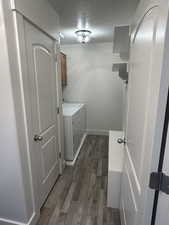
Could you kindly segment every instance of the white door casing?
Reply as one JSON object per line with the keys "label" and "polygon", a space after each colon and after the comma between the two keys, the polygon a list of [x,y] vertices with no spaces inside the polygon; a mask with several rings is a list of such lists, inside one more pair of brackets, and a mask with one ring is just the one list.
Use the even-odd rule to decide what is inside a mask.
{"label": "white door casing", "polygon": [[[1,196],[3,196],[1,203],[1,213],[0,224],[36,224],[40,213],[40,209],[34,201],[39,193],[39,189],[34,189],[34,183],[37,183],[37,177],[35,173],[36,169],[34,169],[32,165],[38,167],[36,163],[32,163],[34,152],[32,145],[34,145],[33,136],[30,124],[32,124],[30,114],[31,108],[29,103],[31,90],[27,81],[28,76],[27,69],[26,46],[26,36],[24,30],[24,20],[27,20],[34,24],[54,39],[58,40],[58,34],[59,22],[57,14],[47,1],[41,0],[34,1],[34,0],[26,1],[28,0],[9,0],[5,1],[1,0],[0,6],[1,10],[1,44],[3,45],[1,55],[1,76],[4,80],[2,78],[2,93],[1,98],[5,106],[1,111],[5,113],[3,123],[4,135],[2,135],[3,142],[6,143],[3,157],[1,157],[2,167],[4,166],[11,175],[3,174],[4,169],[1,171],[2,175],[2,179],[5,175],[4,186],[5,188],[1,188]],[[10,8],[12,3],[16,3],[14,8]],[[61,96],[59,91],[58,96],[61,103]],[[58,73],[57,76],[58,81]]]}
{"label": "white door casing", "polygon": [[154,148],[156,127],[157,112],[158,112],[162,64],[163,60],[163,55],[165,35],[168,13],[168,1],[154,1],[144,12],[138,23],[132,33],[131,38],[131,49],[130,56],[129,75],[128,96],[127,117],[126,134],[125,157],[121,193],[121,210],[122,224],[129,225],[147,225],[147,223],[145,224],[145,211],[147,202],[147,198],[149,178],[153,158],[152,157]]}
{"label": "white door casing", "polygon": [[[169,89],[169,62],[168,64],[169,58],[169,18],[168,21],[166,35],[165,43],[164,60],[164,66],[163,72],[165,75],[162,81],[161,90],[161,99],[160,104],[168,107],[168,103],[166,99],[168,99],[166,97],[168,93]],[[157,203],[157,207],[155,219],[155,225],[168,225],[169,219],[169,196],[164,193],[160,191],[159,194]],[[166,111],[166,115],[165,126],[167,127],[166,134],[164,133],[163,134],[166,139],[165,142],[165,146],[161,144],[161,148],[164,148],[164,156],[162,168],[162,172],[168,176],[169,176],[169,128],[167,123],[168,115],[168,108]],[[158,170],[156,167],[153,171],[153,172],[157,172]],[[163,128],[164,130],[164,126],[163,124]],[[158,160],[159,162],[159,157]]]}
{"label": "white door casing", "polygon": [[[157,205],[157,210],[156,214],[155,225],[168,225],[169,217],[169,196],[164,193],[160,191],[159,193]],[[165,175],[169,176],[169,130],[167,130],[167,134],[165,148],[164,158],[162,171]]]}
{"label": "white door casing", "polygon": [[[38,29],[29,23],[25,19],[24,23],[25,27],[26,49],[28,69],[28,80],[31,112],[32,132],[32,149],[30,149],[32,157],[33,163],[36,173],[36,191],[39,195],[37,199],[39,207],[42,205],[50,191],[56,180],[59,174],[59,161],[58,152],[59,152],[58,139],[57,106],[56,67],[55,64],[55,41]],[[43,140],[34,140],[35,135],[37,135]]]}

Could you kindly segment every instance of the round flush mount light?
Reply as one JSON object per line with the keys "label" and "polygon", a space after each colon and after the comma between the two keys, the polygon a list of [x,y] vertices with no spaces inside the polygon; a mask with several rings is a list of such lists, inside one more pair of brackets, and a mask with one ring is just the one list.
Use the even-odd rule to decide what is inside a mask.
{"label": "round flush mount light", "polygon": [[90,41],[90,39],[92,32],[88,30],[87,30],[83,29],[85,30],[79,30],[74,33],[77,35],[77,40],[81,43],[86,43]]}

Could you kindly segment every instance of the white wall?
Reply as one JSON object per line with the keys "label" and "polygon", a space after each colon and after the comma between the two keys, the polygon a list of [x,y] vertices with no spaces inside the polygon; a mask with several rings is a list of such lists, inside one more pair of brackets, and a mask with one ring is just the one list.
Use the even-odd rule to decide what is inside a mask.
{"label": "white wall", "polygon": [[102,43],[92,44],[90,43],[85,45],[81,44],[67,45],[62,46],[62,50],[67,56],[68,85],[64,90],[63,95],[65,101],[72,102],[82,102],[86,103],[87,107],[87,129],[91,131],[106,131],[111,129],[118,130],[122,129],[123,100],[123,92],[122,90],[124,85],[118,76],[118,74],[112,72],[112,43]]}
{"label": "white wall", "polygon": [[[25,200],[25,196],[21,165],[18,139],[18,135],[16,123],[15,105],[13,95],[13,91],[11,76],[10,65],[10,61],[8,53],[7,38],[6,24],[7,18],[10,22],[10,17],[4,18],[8,16],[6,12],[3,11],[3,7],[9,5],[9,1],[0,0],[0,44],[1,48],[0,55],[0,66],[1,70],[0,77],[0,126],[0,153],[1,151],[0,160],[0,224],[13,224],[8,221],[12,220],[15,221],[28,222],[28,215]],[[12,27],[8,25],[10,29],[12,38],[13,38],[13,32]],[[11,56],[15,49],[15,45],[11,50]],[[13,67],[13,73],[17,72],[16,71],[16,66]],[[12,63],[16,63],[14,59]]]}
{"label": "white wall", "polygon": [[[35,224],[38,218],[40,209],[36,209],[34,202],[34,195],[32,181],[32,174],[29,153],[28,134],[27,122],[23,90],[23,79],[26,74],[23,69],[24,59],[19,53],[19,47],[22,46],[24,37],[22,27],[23,24],[21,12],[17,13],[11,9],[11,0],[0,0],[0,45],[1,49],[0,54],[0,66],[1,70],[0,77],[0,154],[0,225],[26,225]],[[34,12],[31,12],[29,7],[27,17],[31,14],[35,16],[29,19],[31,20],[35,19],[34,23],[38,25],[51,35],[55,37],[56,35],[54,34],[57,29],[47,30],[44,25],[48,23],[52,25],[47,28],[52,28],[54,24],[57,28],[57,15],[54,16],[55,12],[51,15],[48,9],[50,5],[44,0],[36,1],[35,6],[41,3],[40,5],[46,12],[49,15],[44,18],[54,17],[53,22],[48,21],[46,23],[41,20],[36,20],[36,16],[42,12],[38,7],[34,7]],[[26,5],[28,0],[24,0],[22,3],[22,10]],[[33,8],[33,0],[29,2]],[[21,49],[22,54],[25,54],[24,49]],[[40,21],[43,26],[42,26],[37,22]],[[20,0],[14,3],[21,2]]]}

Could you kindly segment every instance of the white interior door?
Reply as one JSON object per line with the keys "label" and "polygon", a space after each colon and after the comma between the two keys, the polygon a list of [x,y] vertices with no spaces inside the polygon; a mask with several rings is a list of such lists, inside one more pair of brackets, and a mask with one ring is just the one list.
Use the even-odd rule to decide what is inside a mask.
{"label": "white interior door", "polygon": [[28,69],[29,92],[30,100],[32,126],[32,130],[31,132],[32,136],[31,138],[33,142],[31,152],[33,163],[34,171],[36,172],[36,176],[34,178],[37,191],[39,195],[38,201],[40,206],[42,205],[49,192],[54,184],[59,173],[59,165],[58,154],[59,150],[58,143],[57,111],[57,109],[56,69],[54,53],[55,45],[54,40],[49,37],[41,31],[32,25],[25,21],[25,28],[26,46]]}
{"label": "white interior door", "polygon": [[131,40],[131,46],[129,72],[128,97],[126,135],[125,154],[125,158],[122,182],[121,199],[121,209],[122,225],[148,225],[145,221],[145,210],[147,202],[147,196],[149,179],[152,160],[152,155],[155,136],[155,129],[157,117],[159,95],[163,57],[163,53],[166,27],[168,15],[168,1],[154,1],[154,5],[151,0],[151,5],[142,14],[142,16],[132,33]]}

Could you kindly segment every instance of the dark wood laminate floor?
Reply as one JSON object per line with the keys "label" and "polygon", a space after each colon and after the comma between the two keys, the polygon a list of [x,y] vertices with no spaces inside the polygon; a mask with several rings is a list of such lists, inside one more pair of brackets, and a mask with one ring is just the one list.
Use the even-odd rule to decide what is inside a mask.
{"label": "dark wood laminate floor", "polygon": [[108,155],[108,136],[97,136],[91,135],[87,137],[81,150],[81,152],[76,163],[74,167],[66,167],[66,168],[63,174],[58,180],[54,187],[41,211],[41,216],[38,225],[120,225],[120,219],[118,210],[114,210],[106,207],[107,185],[107,177]]}

